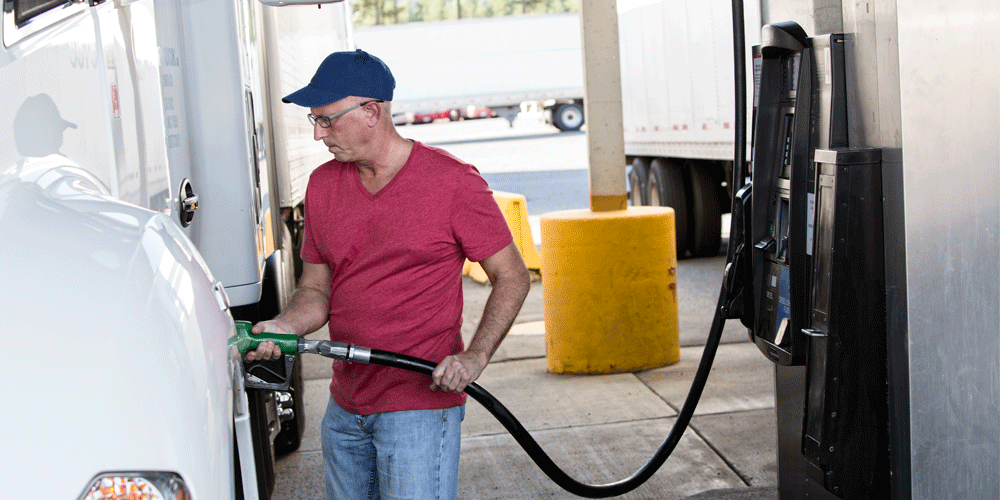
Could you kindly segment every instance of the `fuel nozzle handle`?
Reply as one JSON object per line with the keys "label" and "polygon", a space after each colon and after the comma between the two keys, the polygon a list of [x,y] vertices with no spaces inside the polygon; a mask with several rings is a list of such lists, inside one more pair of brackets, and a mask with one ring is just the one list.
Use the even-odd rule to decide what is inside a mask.
{"label": "fuel nozzle handle", "polygon": [[230,345],[235,344],[239,349],[241,356],[245,356],[246,352],[257,348],[260,343],[268,341],[274,342],[279,348],[283,354],[290,355],[296,355],[299,351],[299,336],[291,334],[268,333],[254,334],[251,332],[252,324],[244,321],[236,321],[235,324],[237,332],[236,336],[229,339]]}
{"label": "fuel nozzle handle", "polygon": [[264,332],[256,335],[251,332],[252,324],[244,321],[235,321],[237,335],[230,339],[230,344],[236,344],[242,356],[245,356],[246,352],[257,348],[260,343],[267,341],[273,341],[285,355],[295,355],[299,353],[311,353],[334,359],[356,362],[368,363],[370,358],[370,349],[339,342],[324,340],[311,340],[301,339],[296,335]]}

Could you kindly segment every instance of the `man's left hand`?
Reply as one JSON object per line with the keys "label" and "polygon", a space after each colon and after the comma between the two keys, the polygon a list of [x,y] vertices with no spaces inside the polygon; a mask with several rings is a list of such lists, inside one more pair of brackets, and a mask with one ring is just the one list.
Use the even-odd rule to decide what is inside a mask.
{"label": "man's left hand", "polygon": [[470,384],[476,380],[485,368],[488,362],[486,355],[472,351],[467,351],[444,358],[434,370],[432,376],[433,382],[430,387],[433,390],[443,390],[457,392],[462,392]]}

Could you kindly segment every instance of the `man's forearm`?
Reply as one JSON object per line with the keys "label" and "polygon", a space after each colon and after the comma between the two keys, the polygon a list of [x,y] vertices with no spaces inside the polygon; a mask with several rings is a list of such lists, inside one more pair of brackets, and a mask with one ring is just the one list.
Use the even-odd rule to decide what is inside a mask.
{"label": "man's forearm", "polygon": [[329,309],[329,296],[317,290],[307,287],[299,287],[294,293],[289,303],[284,309],[273,321],[282,324],[288,333],[293,333],[301,337],[319,329],[328,321]]}
{"label": "man's forearm", "polygon": [[483,315],[476,332],[465,352],[445,357],[435,369],[432,375],[433,382],[430,388],[460,392],[477,379],[497,349],[513,323],[530,288],[529,274],[515,245],[511,244],[480,263],[492,283],[493,287],[485,306]]}
{"label": "man's forearm", "polygon": [[329,310],[331,273],[327,265],[308,262],[303,262],[303,271],[296,289],[289,303],[276,318],[262,323],[262,328],[270,328],[281,329],[280,333],[289,333],[304,336],[322,327],[328,320]]}
{"label": "man's forearm", "polygon": [[530,281],[526,273],[514,273],[504,276],[498,276],[493,284],[493,288],[488,299],[480,322],[467,350],[473,352],[484,355],[484,361],[488,363],[511,327],[526,297],[530,287]]}

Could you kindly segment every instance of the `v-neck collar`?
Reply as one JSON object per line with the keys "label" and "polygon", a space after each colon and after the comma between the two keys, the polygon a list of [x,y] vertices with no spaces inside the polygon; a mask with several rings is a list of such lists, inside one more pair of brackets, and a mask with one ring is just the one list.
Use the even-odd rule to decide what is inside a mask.
{"label": "v-neck collar", "polygon": [[423,145],[415,140],[410,140],[414,143],[404,164],[389,181],[386,185],[374,193],[370,192],[361,179],[361,171],[356,162],[352,162],[351,164],[355,170],[353,177],[356,186],[362,194],[370,200],[374,200],[380,196],[395,184],[397,183],[397,179],[406,171],[409,170],[409,166],[414,156],[415,150]]}

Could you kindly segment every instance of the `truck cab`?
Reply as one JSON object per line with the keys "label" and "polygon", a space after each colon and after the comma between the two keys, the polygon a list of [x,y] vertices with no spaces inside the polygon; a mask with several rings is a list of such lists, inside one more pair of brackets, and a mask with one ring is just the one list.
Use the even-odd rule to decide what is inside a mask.
{"label": "truck cab", "polygon": [[[12,390],[21,410],[9,412],[1,432],[5,450],[3,484],[45,489],[45,496],[68,498],[117,498],[131,492],[157,491],[162,498],[268,498],[274,485],[274,456],[297,446],[302,427],[301,374],[285,373],[290,387],[279,392],[246,388],[246,368],[238,351],[227,340],[235,334],[234,319],[258,321],[278,312],[294,286],[294,238],[297,202],[292,167],[317,166],[313,152],[300,153],[308,123],[282,133],[288,111],[273,106],[287,86],[301,85],[328,50],[348,47],[350,31],[343,3],[325,7],[271,7],[295,1],[259,0],[5,0],[0,15],[0,121],[0,228],[4,237],[0,278],[5,315],[4,339],[15,344],[40,346],[38,352],[19,353],[4,369],[7,375],[27,381]],[[294,50],[311,39],[308,50]],[[294,21],[308,15],[312,24]]]}

